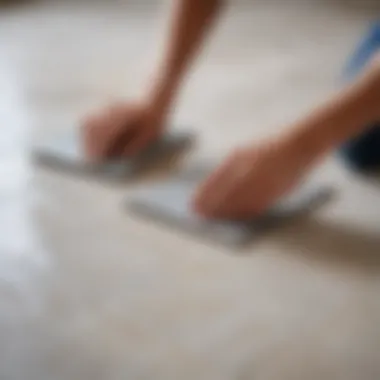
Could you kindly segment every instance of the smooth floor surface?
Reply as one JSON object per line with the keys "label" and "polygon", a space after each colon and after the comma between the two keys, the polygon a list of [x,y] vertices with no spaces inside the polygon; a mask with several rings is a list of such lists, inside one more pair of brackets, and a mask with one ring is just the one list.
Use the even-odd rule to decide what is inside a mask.
{"label": "smooth floor surface", "polygon": [[[282,380],[313,379],[335,380],[380,379],[380,183],[352,176],[332,156],[315,173],[315,180],[332,184],[337,190],[335,199],[311,217],[266,236],[244,252],[235,252],[208,245],[153,224],[146,224],[121,211],[120,202],[133,190],[73,179],[33,168],[28,157],[32,142],[76,125],[83,114],[115,97],[138,96],[156,62],[165,10],[159,3],[123,1],[70,1],[32,2],[3,8],[0,17],[0,380],[132,379],[180,380]],[[369,21],[379,13],[380,6],[366,1],[263,1],[233,3],[191,73],[174,116],[178,128],[195,128],[201,143],[193,157],[219,158],[247,138],[258,139],[277,130],[321,100],[338,86],[338,72]]]}

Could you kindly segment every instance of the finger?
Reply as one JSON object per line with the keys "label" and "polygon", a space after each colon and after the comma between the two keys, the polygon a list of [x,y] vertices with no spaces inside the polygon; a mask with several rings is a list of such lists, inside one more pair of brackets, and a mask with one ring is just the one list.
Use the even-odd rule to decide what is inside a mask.
{"label": "finger", "polygon": [[103,157],[104,155],[105,146],[107,145],[108,137],[110,131],[109,124],[109,117],[107,113],[103,112],[94,114],[89,117],[85,120],[85,124],[83,129],[87,143],[92,156],[99,158]]}
{"label": "finger", "polygon": [[235,184],[232,179],[233,164],[231,162],[227,162],[218,169],[197,189],[194,201],[194,205],[197,211],[207,216],[213,216],[229,198]]}
{"label": "finger", "polygon": [[241,192],[237,192],[228,198],[227,202],[215,211],[214,217],[219,219],[238,220],[243,220],[250,219],[261,216],[265,210],[267,203],[262,200],[256,199],[254,192],[251,198],[244,198]]}
{"label": "finger", "polygon": [[123,125],[125,121],[120,107],[112,106],[104,113],[103,118],[103,122],[100,128],[101,130],[99,134],[98,138],[101,139],[102,152],[101,152],[104,157],[108,156],[112,151],[115,144],[118,140],[119,135],[122,130]]}
{"label": "finger", "polygon": [[120,102],[112,105],[100,112],[94,113],[82,119],[81,138],[85,141],[85,148],[87,153],[94,158],[99,158],[107,156],[110,144],[116,137],[118,132],[121,128],[122,123],[125,119],[125,114],[126,106]]}
{"label": "finger", "polygon": [[99,134],[102,121],[100,115],[92,115],[86,119],[84,126],[81,130],[82,130],[81,138],[84,143],[85,150],[87,154],[93,158],[100,157],[101,148],[99,144]]}
{"label": "finger", "polygon": [[110,125],[107,138],[108,140],[107,149],[105,153],[108,156],[122,156],[125,148],[132,144],[135,139],[138,138],[138,133],[140,133],[140,127],[139,114],[136,108],[128,107],[122,105],[120,106],[115,106],[110,112]]}
{"label": "finger", "polygon": [[221,180],[225,175],[227,171],[229,171],[232,165],[232,161],[230,157],[228,158],[223,160],[208,176],[198,187],[198,189],[197,193],[199,196],[202,194],[205,196],[214,191],[217,187]]}
{"label": "finger", "polygon": [[217,208],[215,217],[219,218],[236,219],[242,220],[246,219],[250,219],[262,216],[266,212],[274,205],[278,198],[277,194],[275,194],[269,185],[257,180],[252,180],[241,182],[240,187],[236,187],[226,202],[218,210]]}
{"label": "finger", "polygon": [[211,217],[219,219],[231,219],[238,218],[245,211],[246,205],[244,201],[243,195],[244,191],[244,183],[236,179],[231,178],[223,184],[221,184],[222,191],[219,196],[215,199],[213,204],[206,205],[207,209],[205,210],[208,214]]}
{"label": "finger", "polygon": [[244,199],[242,192],[243,188],[234,188],[226,197],[223,202],[218,205],[219,206],[209,211],[209,212],[206,216],[214,218],[212,219],[237,220],[241,220],[250,219],[261,214],[255,203],[250,202],[250,200]]}
{"label": "finger", "polygon": [[234,196],[234,194],[238,192],[245,180],[249,170],[249,166],[245,165],[244,155],[242,150],[238,150],[217,169],[209,178],[205,183],[201,185],[195,198],[195,205],[199,210],[201,212],[214,215],[228,203],[230,202],[230,198]]}
{"label": "finger", "polygon": [[115,108],[104,115],[103,122],[99,128],[101,130],[98,136],[100,148],[99,154],[103,157],[113,157],[120,156],[123,150],[123,145],[131,138],[130,134],[135,133],[137,123],[133,119],[134,115],[125,114],[125,110],[121,110],[121,108]]}
{"label": "finger", "polygon": [[87,154],[89,158],[93,160],[98,158],[99,156],[97,141],[96,135],[97,131],[96,125],[89,125],[87,129],[87,136],[85,140],[85,146],[86,154]]}
{"label": "finger", "polygon": [[138,136],[138,132],[137,128],[129,128],[126,130],[121,130],[121,133],[117,136],[114,137],[113,141],[111,141],[106,154],[108,158],[109,157],[119,157],[124,156],[124,152],[126,148],[130,146]]}
{"label": "finger", "polygon": [[275,198],[271,192],[271,188],[266,185],[257,178],[253,178],[246,177],[245,179],[236,182],[236,186],[231,191],[225,201],[215,211],[214,217],[218,218],[237,219],[241,220],[243,219],[250,218],[250,219],[261,216],[272,205]]}
{"label": "finger", "polygon": [[157,134],[152,134],[151,131],[150,131],[143,133],[144,131],[141,133],[137,133],[133,136],[135,137],[129,141],[128,144],[124,145],[123,156],[128,156],[126,157],[134,156],[138,154],[142,151],[148,148],[149,144],[150,144],[155,140],[158,138]]}

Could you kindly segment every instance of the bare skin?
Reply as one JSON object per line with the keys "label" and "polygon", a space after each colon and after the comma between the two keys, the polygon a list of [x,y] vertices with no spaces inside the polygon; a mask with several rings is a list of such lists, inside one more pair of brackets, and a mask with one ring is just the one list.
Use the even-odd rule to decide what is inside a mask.
{"label": "bare skin", "polygon": [[130,137],[119,152],[111,152],[115,155],[133,155],[159,136],[164,130],[167,124],[167,119],[174,104],[177,93],[190,66],[192,60],[203,43],[221,8],[222,2],[218,0],[176,0],[173,7],[167,45],[159,66],[154,75],[153,85],[148,88],[143,99],[133,102],[122,102],[110,106],[87,118],[83,124],[83,136],[87,155],[94,160],[102,160],[107,156],[115,140],[119,139],[127,133]]}
{"label": "bare skin", "polygon": [[194,207],[198,213],[207,217],[218,218],[249,218],[263,212],[281,197],[292,191],[316,164],[334,149],[345,141],[354,137],[375,121],[380,119],[380,64],[375,61],[360,78],[348,87],[340,91],[305,117],[299,120],[295,124],[284,128],[283,133],[267,141],[246,146],[233,152],[222,164],[200,187],[195,195],[194,202]]}
{"label": "bare skin", "polygon": [[[269,140],[258,143],[251,143],[233,152],[224,161],[199,188],[194,195],[194,210],[205,217],[222,218],[246,218],[259,214],[269,207],[280,197],[291,191],[316,164],[328,153],[343,142],[361,133],[366,126],[380,118],[378,103],[380,96],[380,64],[375,59],[362,76],[304,117],[283,129],[283,133]],[[130,155],[136,153],[163,132],[178,92],[192,60],[201,46],[221,7],[221,0],[177,0],[172,15],[172,19],[167,48],[156,74],[154,84],[147,92],[143,99],[134,103],[122,103],[109,107],[90,117],[84,122],[83,135],[88,156],[95,160],[101,160],[110,155]]]}

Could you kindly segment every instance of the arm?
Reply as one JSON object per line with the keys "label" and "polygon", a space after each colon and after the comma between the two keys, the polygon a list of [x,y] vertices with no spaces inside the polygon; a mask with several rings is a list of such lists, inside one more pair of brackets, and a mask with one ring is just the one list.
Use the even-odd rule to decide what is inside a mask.
{"label": "arm", "polygon": [[321,106],[297,121],[292,125],[283,129],[280,135],[260,144],[249,145],[229,156],[226,160],[198,189],[193,200],[193,206],[195,211],[206,217],[229,219],[246,218],[261,214],[270,208],[278,200],[292,191],[310,170],[314,166],[331,151],[347,140],[361,133],[375,121],[380,119],[380,65],[376,62],[375,65],[349,86],[340,91]]}
{"label": "arm", "polygon": [[207,32],[221,7],[222,0],[171,0],[175,2],[172,10],[172,15],[166,49],[161,59],[161,63],[156,70],[153,82],[150,86],[146,95],[142,102],[135,104],[122,103],[111,106],[86,118],[83,123],[83,136],[86,153],[92,160],[99,160],[109,156],[132,155],[136,154],[159,136],[165,123],[165,118],[169,112],[179,87],[192,59],[204,40]]}
{"label": "arm", "polygon": [[174,0],[175,3],[172,9],[172,14],[167,45],[166,49],[159,67],[155,74],[153,85],[148,94],[148,98],[153,106],[165,111],[170,107],[174,99],[175,95],[188,68],[192,59],[204,40],[208,31],[215,20],[222,3],[222,0]]}
{"label": "arm", "polygon": [[350,85],[341,90],[327,101],[305,117],[296,122],[290,130],[284,131],[287,137],[296,141],[295,145],[302,149],[305,157],[310,159],[312,162],[321,158],[332,150],[349,140],[364,132],[367,128],[380,119],[380,66],[378,61],[374,61],[371,68],[370,66],[362,75]]}

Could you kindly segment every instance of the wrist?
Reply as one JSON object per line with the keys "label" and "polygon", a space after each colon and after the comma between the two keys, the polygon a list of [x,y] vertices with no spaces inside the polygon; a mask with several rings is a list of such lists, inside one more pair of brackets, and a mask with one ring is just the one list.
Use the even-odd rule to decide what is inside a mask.
{"label": "wrist", "polygon": [[289,151],[298,157],[300,161],[302,161],[304,165],[314,165],[326,155],[334,148],[333,140],[322,129],[305,123],[306,124],[297,125],[284,133],[286,134],[282,137],[285,144],[289,147]]}
{"label": "wrist", "polygon": [[376,79],[373,74],[365,76],[349,87],[340,92],[334,97],[312,112],[305,118],[298,121],[288,134],[291,141],[297,146],[304,151],[304,155],[309,155],[310,159],[321,156],[336,148],[348,140],[354,137],[364,131],[366,127],[371,125],[380,118],[378,103],[380,96],[380,75]]}
{"label": "wrist", "polygon": [[162,76],[157,79],[150,85],[148,90],[145,96],[146,102],[154,109],[158,112],[167,113],[170,109],[175,99],[177,84],[174,78],[166,76]]}

